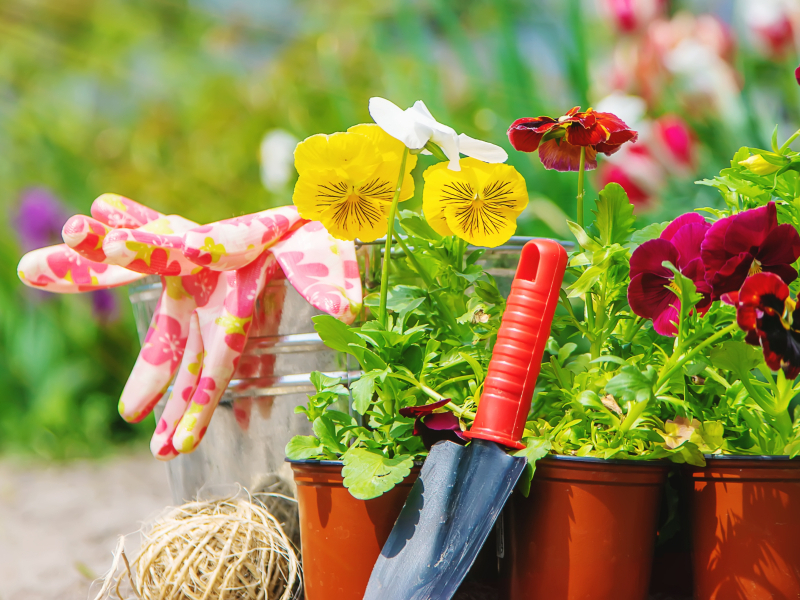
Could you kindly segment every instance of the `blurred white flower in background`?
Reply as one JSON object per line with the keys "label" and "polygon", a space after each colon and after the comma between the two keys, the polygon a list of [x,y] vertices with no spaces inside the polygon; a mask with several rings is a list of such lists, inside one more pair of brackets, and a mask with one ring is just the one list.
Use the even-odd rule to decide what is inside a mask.
{"label": "blurred white flower in background", "polygon": [[283,129],[274,129],[266,133],[262,139],[259,150],[261,178],[264,186],[270,191],[276,193],[283,191],[294,174],[294,152],[299,140]]}

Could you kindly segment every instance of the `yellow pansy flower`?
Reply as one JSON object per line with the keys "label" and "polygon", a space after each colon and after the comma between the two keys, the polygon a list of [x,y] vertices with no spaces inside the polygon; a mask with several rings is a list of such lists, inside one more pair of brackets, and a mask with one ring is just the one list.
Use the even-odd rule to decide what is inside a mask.
{"label": "yellow pansy flower", "polygon": [[437,233],[444,236],[455,235],[475,245],[493,247],[500,245],[509,240],[516,230],[516,219],[528,204],[527,188],[523,177],[510,165],[485,163],[472,158],[460,159],[461,171],[451,171],[446,163],[440,163],[429,168],[424,172],[423,211],[428,222]]}
{"label": "yellow pansy flower", "polygon": [[[293,201],[303,218],[321,222],[335,238],[351,241],[357,237],[363,241],[371,241],[387,233],[387,217],[399,174],[403,148],[399,142],[375,126],[376,132],[369,126],[357,126],[358,131],[312,136],[300,143],[295,151],[295,165],[300,176],[294,190]],[[405,201],[414,195],[413,178],[409,175],[416,162],[416,157],[408,156],[399,201]]]}

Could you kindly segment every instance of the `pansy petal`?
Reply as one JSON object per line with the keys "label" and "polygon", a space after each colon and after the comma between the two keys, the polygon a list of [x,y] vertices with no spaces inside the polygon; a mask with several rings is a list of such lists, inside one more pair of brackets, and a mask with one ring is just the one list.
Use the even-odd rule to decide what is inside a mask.
{"label": "pansy petal", "polygon": [[[545,168],[551,170],[555,170],[563,172],[568,171],[580,171],[580,157],[581,147],[570,144],[564,138],[548,140],[539,146],[539,156],[542,163]],[[585,170],[594,170],[597,166],[595,150],[591,147],[586,147]]]}
{"label": "pansy petal", "polygon": [[701,257],[704,263],[706,270],[706,279],[711,284],[717,272],[723,267],[730,256],[725,249],[725,237],[733,217],[727,217],[714,222],[708,231],[701,245]]}
{"label": "pansy petal", "polygon": [[415,126],[413,118],[399,107],[386,99],[378,97],[374,97],[369,99],[369,112],[375,122],[390,135],[401,141],[410,149],[421,149],[427,142],[429,138],[423,138]]}
{"label": "pansy petal", "polygon": [[508,155],[504,149],[494,144],[472,138],[463,133],[458,136],[459,149],[460,153],[487,163],[502,163],[507,160]]}
{"label": "pansy petal", "polygon": [[572,123],[566,129],[566,140],[571,144],[577,146],[594,146],[608,139],[608,132],[602,127],[597,124],[590,126],[585,126],[580,123]]}
{"label": "pansy petal", "polygon": [[677,323],[679,319],[680,300],[675,296],[674,303],[670,305],[657,316],[653,321],[654,330],[661,335],[673,337],[677,334]]}
{"label": "pansy petal", "polygon": [[725,263],[716,273],[709,282],[707,269],[706,274],[706,280],[711,284],[714,296],[718,297],[723,293],[735,291],[741,287],[748,275],[753,259],[752,255],[747,252],[743,252],[728,259]]}
{"label": "pansy petal", "polygon": [[672,243],[668,241],[659,239],[654,239],[646,242],[641,245],[633,252],[630,262],[630,276],[632,278],[641,273],[652,273],[668,279],[672,278],[672,272],[661,264],[665,261],[669,261],[676,266],[679,259],[679,255],[678,251]]}
{"label": "pansy petal", "polygon": [[436,413],[430,414],[423,419],[423,424],[430,429],[437,430],[456,430],[460,431],[460,427],[458,419],[454,414],[450,412],[444,413]]}
{"label": "pansy petal", "polygon": [[659,237],[665,240],[671,240],[672,238],[679,229],[685,225],[696,223],[706,223],[705,218],[698,213],[692,212],[690,213],[686,213],[674,219],[664,230]]}
{"label": "pansy petal", "polygon": [[558,124],[556,120],[549,117],[538,117],[534,118],[524,118],[518,119],[512,123],[508,130],[507,134],[512,145],[516,150],[526,152],[532,152],[538,149],[539,144],[544,134]]}
{"label": "pansy petal", "polygon": [[632,278],[628,290],[627,297],[632,310],[637,315],[645,318],[654,319],[670,305],[678,297],[666,287],[670,280],[651,273],[642,273]]}
{"label": "pansy petal", "polygon": [[776,227],[769,233],[757,252],[755,256],[763,265],[789,265],[795,262],[800,256],[800,236],[794,226],[789,224],[781,224]]}
{"label": "pansy petal", "polygon": [[765,206],[741,212],[733,216],[725,235],[724,249],[731,254],[738,254],[762,245],[771,231],[777,227],[777,219],[775,203],[770,202]]}
{"label": "pansy petal", "polygon": [[405,407],[399,409],[400,415],[407,417],[415,417],[430,414],[435,410],[441,408],[451,400],[447,398],[426,405]]}
{"label": "pansy petal", "polygon": [[763,272],[773,273],[779,276],[787,284],[791,283],[797,279],[798,275],[797,271],[791,266],[787,264],[781,264],[779,265],[773,265],[763,266]]}
{"label": "pansy petal", "polygon": [[672,245],[677,249],[680,256],[677,266],[682,269],[686,265],[695,260],[700,258],[701,244],[710,226],[709,224],[704,222],[692,223],[685,225],[675,232],[671,240]]}

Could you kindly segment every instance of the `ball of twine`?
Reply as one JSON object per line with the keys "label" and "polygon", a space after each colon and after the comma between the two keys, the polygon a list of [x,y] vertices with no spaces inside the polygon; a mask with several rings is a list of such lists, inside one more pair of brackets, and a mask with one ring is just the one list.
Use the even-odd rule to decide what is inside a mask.
{"label": "ball of twine", "polygon": [[[299,585],[299,561],[293,546],[276,518],[261,503],[238,497],[221,500],[192,502],[173,509],[157,519],[143,535],[142,548],[137,557],[129,563],[124,551],[124,537],[116,549],[114,563],[96,599],[111,597],[112,588],[116,597],[125,600],[120,590],[126,575],[135,597],[144,600],[289,600]],[[126,564],[123,572],[117,576],[120,559]]]}

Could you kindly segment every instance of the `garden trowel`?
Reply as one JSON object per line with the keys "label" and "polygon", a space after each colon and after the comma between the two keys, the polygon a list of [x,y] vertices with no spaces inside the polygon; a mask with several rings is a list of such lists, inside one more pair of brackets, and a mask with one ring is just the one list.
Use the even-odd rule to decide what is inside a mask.
{"label": "garden trowel", "polygon": [[526,458],[508,455],[506,448],[523,449],[521,440],[543,354],[548,338],[567,262],[566,252],[556,241],[537,238],[524,246],[497,337],[474,424],[466,436],[472,440],[466,447],[448,441],[435,444],[431,450],[372,572],[363,600],[448,600],[454,594],[475,559],[525,466]]}

